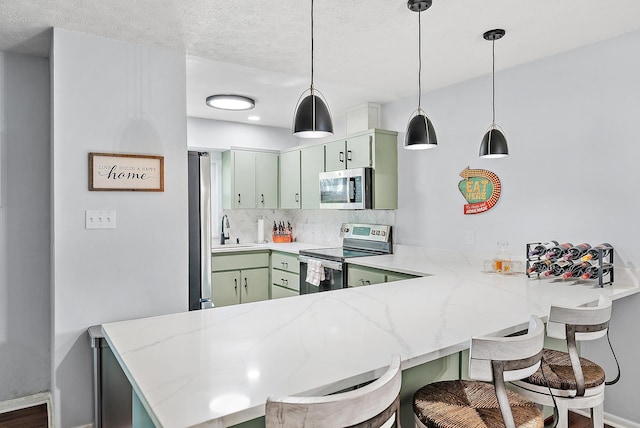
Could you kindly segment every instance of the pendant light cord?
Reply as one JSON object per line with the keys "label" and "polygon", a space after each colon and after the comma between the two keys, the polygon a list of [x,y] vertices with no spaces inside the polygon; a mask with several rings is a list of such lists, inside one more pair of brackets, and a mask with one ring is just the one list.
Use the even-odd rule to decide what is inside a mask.
{"label": "pendant light cord", "polygon": [[495,128],[495,39],[493,39],[492,42],[492,124]]}
{"label": "pendant light cord", "polygon": [[314,21],[314,2],[315,1],[311,0],[311,85],[310,89],[313,96],[314,79],[313,81],[314,73],[314,27],[313,29]]}
{"label": "pendant light cord", "polygon": [[418,94],[418,112],[422,111],[421,110],[421,71],[422,67],[421,52],[422,52],[421,45],[421,12],[418,12],[419,31],[418,50],[419,63],[418,76],[418,89],[419,87]]}

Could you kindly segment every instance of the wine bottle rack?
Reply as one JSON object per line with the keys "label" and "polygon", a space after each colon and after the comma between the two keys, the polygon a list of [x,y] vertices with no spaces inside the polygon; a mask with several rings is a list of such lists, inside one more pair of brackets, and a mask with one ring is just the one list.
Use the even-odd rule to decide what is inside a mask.
{"label": "wine bottle rack", "polygon": [[[602,289],[606,285],[613,284],[614,280],[614,267],[613,263],[614,253],[614,248],[610,245],[602,246],[593,247],[589,250],[597,253],[592,259],[598,268],[597,276],[589,279],[597,279],[599,285]],[[541,242],[526,243],[526,266],[525,270],[527,277],[531,278],[531,274],[535,274],[540,279],[540,272],[530,273],[529,270],[533,263],[544,259],[540,255],[530,256],[531,250],[536,246],[544,243]],[[604,280],[605,275],[608,275],[608,280]],[[553,262],[559,259],[548,261]]]}

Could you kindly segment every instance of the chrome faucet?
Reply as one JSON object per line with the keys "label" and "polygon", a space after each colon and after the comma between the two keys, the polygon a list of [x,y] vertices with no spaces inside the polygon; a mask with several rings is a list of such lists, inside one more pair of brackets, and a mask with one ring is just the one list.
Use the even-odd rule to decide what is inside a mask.
{"label": "chrome faucet", "polygon": [[[220,240],[220,244],[223,245],[225,244],[226,240],[230,239],[227,230],[227,235],[225,235],[225,225],[227,229],[230,228],[229,220],[227,215],[225,213],[222,218],[221,231]],[[225,221],[226,218],[226,223]]]}

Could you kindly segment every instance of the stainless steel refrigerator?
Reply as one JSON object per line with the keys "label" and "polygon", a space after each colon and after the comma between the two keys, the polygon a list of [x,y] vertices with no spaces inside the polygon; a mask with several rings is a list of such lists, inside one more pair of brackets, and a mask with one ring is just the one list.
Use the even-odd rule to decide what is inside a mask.
{"label": "stainless steel refrigerator", "polygon": [[199,310],[213,307],[211,296],[211,160],[209,154],[205,152],[195,152],[189,151],[188,156],[189,232],[189,310]]}

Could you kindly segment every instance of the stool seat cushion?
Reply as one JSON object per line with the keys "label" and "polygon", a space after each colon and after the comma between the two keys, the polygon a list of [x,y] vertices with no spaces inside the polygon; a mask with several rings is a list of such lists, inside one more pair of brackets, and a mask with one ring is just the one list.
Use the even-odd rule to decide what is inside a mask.
{"label": "stool seat cushion", "polygon": [[[416,416],[427,428],[451,428],[455,427],[474,428],[503,428],[504,424],[493,384],[483,382],[461,381],[448,381],[429,384],[418,390],[414,395],[413,409]],[[544,424],[541,412],[534,404],[515,392],[507,390],[507,394],[516,426],[520,428],[542,428]]]}
{"label": "stool seat cushion", "polygon": [[[563,390],[575,390],[577,387],[569,355],[568,353],[549,349],[543,349],[543,353],[541,366],[533,375],[521,380],[524,382],[539,386],[548,386],[554,389]],[[580,358],[586,388],[592,388],[601,385],[605,380],[605,372],[599,365],[585,358]]]}

